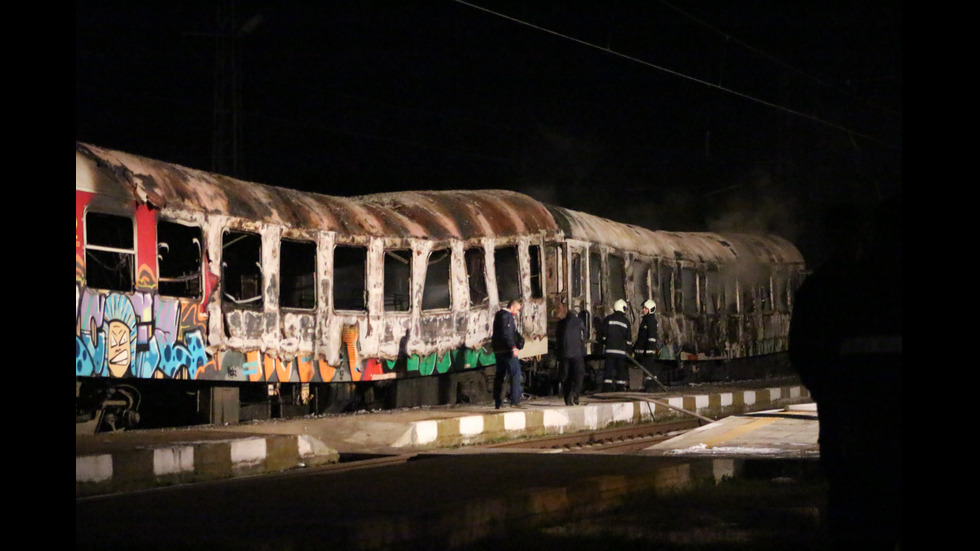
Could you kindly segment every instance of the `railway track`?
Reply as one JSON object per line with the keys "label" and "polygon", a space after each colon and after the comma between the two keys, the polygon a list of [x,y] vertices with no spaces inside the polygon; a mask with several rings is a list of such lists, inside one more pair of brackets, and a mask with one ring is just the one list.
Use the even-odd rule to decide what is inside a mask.
{"label": "railway track", "polygon": [[648,423],[608,429],[580,432],[555,436],[527,439],[477,446],[477,448],[518,448],[621,453],[645,448],[701,426],[703,422],[698,419],[684,419],[663,423]]}
{"label": "railway track", "polygon": [[[645,448],[701,426],[703,421],[696,419],[683,419],[664,423],[650,423],[545,437],[522,439],[498,443],[468,446],[469,449],[519,449],[569,451],[597,453],[624,453]],[[404,454],[388,455],[366,455],[350,454],[337,464],[320,466],[316,469],[322,472],[339,473],[362,469],[393,466],[422,458],[427,453],[413,452]]]}

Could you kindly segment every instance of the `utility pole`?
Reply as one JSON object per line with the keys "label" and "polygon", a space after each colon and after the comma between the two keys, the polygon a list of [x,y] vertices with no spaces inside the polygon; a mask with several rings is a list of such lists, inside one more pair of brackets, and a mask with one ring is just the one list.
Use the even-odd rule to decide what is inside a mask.
{"label": "utility pole", "polygon": [[216,19],[217,30],[214,35],[215,45],[214,93],[213,104],[212,171],[241,178],[241,164],[240,151],[242,131],[241,118],[241,43],[244,37],[255,30],[262,22],[262,17],[258,15],[252,17],[243,25],[239,26],[237,19],[235,0],[217,0]]}

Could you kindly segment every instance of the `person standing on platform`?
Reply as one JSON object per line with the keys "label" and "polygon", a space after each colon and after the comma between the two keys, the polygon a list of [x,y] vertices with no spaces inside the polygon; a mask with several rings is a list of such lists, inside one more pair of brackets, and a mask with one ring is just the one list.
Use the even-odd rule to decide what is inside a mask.
{"label": "person standing on platform", "polygon": [[627,355],[632,333],[631,325],[626,315],[627,304],[625,300],[619,299],[614,304],[614,311],[604,319],[600,336],[604,351],[605,360],[604,377],[602,391],[628,390],[628,379]]}
{"label": "person standing on platform", "polygon": [[583,385],[585,369],[584,359],[586,354],[585,343],[585,325],[581,318],[572,311],[561,305],[558,312],[566,314],[558,323],[556,333],[558,359],[562,362],[564,401],[566,405],[578,405]]}
{"label": "person standing on platform", "polygon": [[507,308],[499,310],[495,315],[491,343],[495,355],[496,365],[494,384],[494,399],[496,409],[500,409],[503,401],[502,396],[504,377],[509,377],[510,384],[509,395],[510,404],[514,407],[521,407],[522,389],[522,376],[518,352],[523,346],[523,338],[517,330],[515,317],[521,309],[521,303],[517,300],[511,300],[508,304]]}
{"label": "person standing on platform", "polygon": [[634,356],[654,377],[659,378],[660,373],[657,368],[656,361],[659,349],[658,336],[658,323],[655,315],[656,303],[652,300],[648,300],[643,303],[642,314],[643,316],[640,323],[636,340],[633,347]]}
{"label": "person standing on platform", "polygon": [[901,201],[888,202],[873,211],[852,206],[835,210],[826,222],[837,234],[838,247],[833,257],[806,279],[796,293],[789,334],[789,359],[818,406],[820,459],[828,483],[827,508],[824,518],[830,549],[900,549],[903,529],[902,403],[902,280]]}

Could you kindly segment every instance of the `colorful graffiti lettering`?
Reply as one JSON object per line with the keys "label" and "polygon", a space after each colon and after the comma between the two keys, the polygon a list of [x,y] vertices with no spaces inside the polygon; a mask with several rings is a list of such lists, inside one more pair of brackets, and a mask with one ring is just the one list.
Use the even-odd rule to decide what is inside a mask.
{"label": "colorful graffiti lettering", "polygon": [[440,354],[414,355],[398,360],[385,360],[361,357],[356,323],[343,328],[340,360],[336,366],[309,355],[286,359],[258,350],[220,352],[212,359],[206,351],[207,316],[202,312],[199,302],[189,299],[170,298],[147,292],[105,294],[84,289],[82,285],[76,285],[76,376],[151,378],[267,382],[330,382],[383,380],[408,375],[430,376],[495,363],[492,354],[482,349],[460,349]]}
{"label": "colorful graffiti lettering", "polygon": [[179,321],[188,319],[179,315],[181,308],[179,300],[160,298],[148,293],[120,294],[106,295],[86,291],[77,293],[76,346],[76,376],[88,376],[154,378],[196,378],[198,374],[209,362],[205,349],[203,326],[180,326]]}

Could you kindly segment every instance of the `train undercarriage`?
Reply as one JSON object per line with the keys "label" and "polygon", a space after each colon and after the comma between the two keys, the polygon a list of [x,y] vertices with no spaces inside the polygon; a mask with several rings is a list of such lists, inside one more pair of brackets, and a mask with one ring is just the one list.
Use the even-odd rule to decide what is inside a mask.
{"label": "train undercarriage", "polygon": [[[76,433],[92,433],[134,429],[153,429],[208,424],[233,424],[252,421],[320,415],[492,401],[494,366],[484,369],[408,379],[342,383],[219,383],[199,381],[76,378]],[[785,352],[738,360],[684,361],[679,360],[659,361],[640,367],[630,366],[630,389],[658,392],[669,386],[769,378],[792,374]],[[545,357],[523,361],[524,391],[534,396],[560,395],[563,391],[561,369],[552,357]],[[601,357],[587,358],[584,391],[595,392],[601,389],[603,362]]]}

